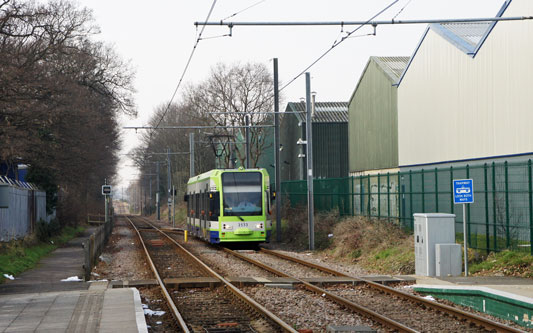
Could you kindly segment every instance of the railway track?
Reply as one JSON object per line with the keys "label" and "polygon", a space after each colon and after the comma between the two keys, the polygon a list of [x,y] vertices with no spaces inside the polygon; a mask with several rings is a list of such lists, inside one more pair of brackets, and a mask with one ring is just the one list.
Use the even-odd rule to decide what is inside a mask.
{"label": "railway track", "polygon": [[[327,297],[338,300],[344,303],[347,301],[360,306],[352,308],[356,311],[367,316],[375,312],[391,318],[396,318],[414,331],[448,331],[479,332],[481,328],[486,331],[507,332],[523,332],[523,331],[468,312],[414,295],[365,279],[350,276],[323,266],[267,249],[261,249],[260,252],[311,268],[334,276],[354,278],[364,283],[362,288],[356,288],[349,286],[334,287],[323,289],[300,280],[309,290],[326,293]],[[250,258],[238,253],[234,254],[250,262],[255,262]],[[407,311],[406,304],[414,304]],[[265,269],[272,269],[271,265],[265,265]],[[442,314],[451,320],[444,321]],[[351,307],[351,303],[345,303]],[[365,309],[361,309],[363,303]],[[367,309],[371,311],[365,313]]]}
{"label": "railway track", "polygon": [[[183,332],[296,332],[293,328],[249,297],[211,269],[161,230],[145,220],[137,217],[128,220],[136,231],[145,252],[146,257],[152,269],[167,303],[177,323]],[[222,282],[222,287],[212,288],[198,288],[185,290],[168,288],[163,281],[164,277],[176,277],[177,273],[178,277],[195,278],[209,276]]]}
{"label": "railway track", "polygon": [[[522,332],[522,331],[467,312],[403,292],[375,282],[360,278],[355,278],[343,273],[300,259],[284,255],[280,253],[263,249],[257,254],[242,253],[223,248],[219,249],[228,253],[277,276],[290,278],[299,282],[309,290],[321,295],[325,295],[332,300],[368,318],[378,322],[382,325],[394,330],[411,332],[416,331],[443,331],[454,332],[458,331],[471,332],[489,331],[508,332]],[[327,288],[320,288],[299,278],[327,277],[328,276],[344,277],[361,281],[361,286],[336,284]],[[272,258],[277,258],[291,263],[289,270],[291,274],[276,268],[276,261]],[[286,262],[283,267],[287,267]]]}
{"label": "railway track", "polygon": [[[522,332],[522,331],[458,309],[427,300],[362,278],[355,278],[343,273],[309,262],[273,251],[263,249],[255,255],[233,251],[228,249],[219,248],[223,251],[263,270],[270,276],[286,277],[297,281],[306,289],[313,292],[378,323],[387,330],[403,332],[434,331],[453,331],[476,332],[485,331],[508,332]],[[319,287],[279,270],[275,269],[276,265],[272,259],[262,262],[253,256],[263,258],[270,257],[280,259],[291,263],[291,270],[297,270],[299,276],[308,277],[325,277],[330,276],[345,277],[361,281],[362,288],[351,285],[336,285],[324,288]],[[203,251],[198,248],[195,252],[214,252],[211,250]],[[174,241],[181,238],[174,233]]]}

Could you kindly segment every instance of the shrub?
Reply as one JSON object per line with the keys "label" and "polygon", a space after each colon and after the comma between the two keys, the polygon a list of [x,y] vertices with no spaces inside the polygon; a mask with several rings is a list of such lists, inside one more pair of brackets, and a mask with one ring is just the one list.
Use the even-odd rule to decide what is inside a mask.
{"label": "shrub", "polygon": [[36,231],[38,240],[43,242],[47,241],[52,237],[59,234],[61,230],[61,226],[58,220],[59,219],[54,218],[48,223],[40,218],[39,222],[37,224],[37,229]]}

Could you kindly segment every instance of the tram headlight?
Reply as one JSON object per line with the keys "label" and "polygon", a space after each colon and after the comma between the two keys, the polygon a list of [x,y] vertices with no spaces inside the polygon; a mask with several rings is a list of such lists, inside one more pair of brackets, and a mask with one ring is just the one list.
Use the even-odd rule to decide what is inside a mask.
{"label": "tram headlight", "polygon": [[232,230],[233,228],[233,226],[231,225],[223,224],[223,229],[226,230]]}
{"label": "tram headlight", "polygon": [[256,228],[259,229],[263,229],[263,223],[258,223],[257,225],[256,223]]}

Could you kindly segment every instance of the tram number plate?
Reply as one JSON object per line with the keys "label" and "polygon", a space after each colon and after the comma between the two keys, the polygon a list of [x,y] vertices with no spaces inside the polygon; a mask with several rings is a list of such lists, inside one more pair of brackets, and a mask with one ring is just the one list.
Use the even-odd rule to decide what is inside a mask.
{"label": "tram number plate", "polygon": [[246,228],[248,227],[248,223],[246,222],[238,222],[238,227],[241,228]]}

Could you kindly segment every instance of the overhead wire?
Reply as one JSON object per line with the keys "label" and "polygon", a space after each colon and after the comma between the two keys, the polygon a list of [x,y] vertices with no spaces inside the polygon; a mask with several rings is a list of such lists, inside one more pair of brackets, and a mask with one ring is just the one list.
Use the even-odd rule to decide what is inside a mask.
{"label": "overhead wire", "polygon": [[321,60],[335,48],[347,39],[353,34],[372,21],[377,17],[392,7],[401,0],[394,0],[394,1],[369,19],[365,23],[360,25],[353,30],[347,33],[340,41],[336,42],[328,49],[302,71],[294,77],[287,83],[279,89],[280,92],[286,88],[317,63]]}
{"label": "overhead wire", "polygon": [[[258,2],[245,8],[234,13],[220,20],[221,23],[226,20],[228,19],[236,16],[266,1],[267,0],[262,0]],[[220,35],[210,36],[201,38],[202,40],[215,39],[225,37],[232,37],[232,28],[233,28],[230,24],[229,29],[229,33]]]}
{"label": "overhead wire", "polygon": [[413,0],[408,0],[407,2],[399,11],[392,19],[394,21],[406,8],[412,1]]}
{"label": "overhead wire", "polygon": [[[169,102],[166,107],[153,131],[157,130],[163,119],[166,115],[169,110],[172,103],[181,85],[189,67],[198,45],[201,40],[201,37],[205,29],[206,25],[204,24],[201,29],[196,40],[181,76],[175,89]],[[205,20],[207,23],[213,11],[216,4],[217,0],[213,0],[211,7]]]}
{"label": "overhead wire", "polygon": [[249,6],[226,17],[220,20],[222,22],[230,18],[234,17],[239,14],[258,5],[266,1],[267,0],[263,0],[256,2],[256,3]]}

